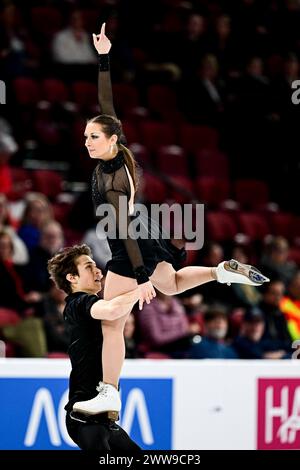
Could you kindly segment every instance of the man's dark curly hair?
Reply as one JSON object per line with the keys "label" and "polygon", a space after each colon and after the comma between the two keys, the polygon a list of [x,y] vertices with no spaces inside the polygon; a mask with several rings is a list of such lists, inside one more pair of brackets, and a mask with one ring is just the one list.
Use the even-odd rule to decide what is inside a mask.
{"label": "man's dark curly hair", "polygon": [[86,255],[92,257],[91,249],[87,245],[83,244],[65,248],[59,252],[53,257],[49,260],[47,265],[49,274],[51,278],[59,289],[61,289],[68,294],[72,294],[71,284],[66,278],[67,274],[78,275],[76,260],[82,255]]}

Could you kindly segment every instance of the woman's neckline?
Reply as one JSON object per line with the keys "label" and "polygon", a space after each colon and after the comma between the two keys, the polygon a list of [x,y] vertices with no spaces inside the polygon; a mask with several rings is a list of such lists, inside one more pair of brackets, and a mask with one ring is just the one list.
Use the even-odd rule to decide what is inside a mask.
{"label": "woman's neckline", "polygon": [[121,168],[124,164],[125,161],[123,153],[120,150],[117,155],[113,158],[108,160],[101,160],[100,158],[99,165],[101,169],[104,173],[112,173],[116,171]]}

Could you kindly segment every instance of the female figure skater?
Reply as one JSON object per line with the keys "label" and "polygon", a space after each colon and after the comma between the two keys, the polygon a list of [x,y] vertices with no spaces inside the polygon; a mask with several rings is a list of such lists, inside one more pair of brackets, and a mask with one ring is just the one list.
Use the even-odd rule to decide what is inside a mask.
{"label": "female figure skater", "polygon": [[[133,239],[128,235],[127,239],[108,239],[113,258],[107,264],[107,274],[103,299],[108,300],[133,290],[139,285],[139,307],[142,308],[144,302],[149,303],[156,296],[154,288],[168,295],[174,295],[213,280],[223,283],[244,283],[258,286],[269,280],[256,269],[233,260],[220,263],[217,267],[206,267],[190,266],[176,271],[173,266],[182,258],[184,251],[177,248],[167,239]],[[86,144],[90,157],[98,160],[92,179],[92,194],[95,206],[105,203],[111,204],[115,211],[115,222],[120,235],[121,229],[118,225],[121,196],[126,197],[127,207],[126,222],[129,227],[134,209],[134,202],[137,180],[134,157],[124,145],[125,142],[120,122],[116,116],[113,103],[108,54],[112,45],[105,33],[105,24],[103,24],[99,35],[93,35],[94,45],[99,55],[99,101],[102,114],[88,121],[85,131]],[[103,343],[102,355],[103,371],[103,381],[98,388],[99,394],[93,399],[75,403],[72,409],[87,414],[95,414],[108,411],[120,411],[121,405],[118,390],[119,378],[125,355],[123,331],[126,319],[130,312],[128,309],[128,314],[114,321],[102,321]]]}

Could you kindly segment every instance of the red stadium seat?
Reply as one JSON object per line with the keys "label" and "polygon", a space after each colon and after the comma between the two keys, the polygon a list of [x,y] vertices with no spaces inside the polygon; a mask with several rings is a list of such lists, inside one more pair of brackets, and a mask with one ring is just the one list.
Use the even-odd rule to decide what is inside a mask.
{"label": "red stadium seat", "polygon": [[266,236],[269,235],[271,230],[265,217],[259,213],[239,213],[237,217],[238,217],[238,221],[240,229],[240,232],[248,236],[251,241],[259,240],[263,241]]}
{"label": "red stadium seat", "polygon": [[288,259],[294,261],[300,268],[300,248],[298,247],[291,247],[289,250],[289,254]]}
{"label": "red stadium seat", "polygon": [[24,77],[20,77],[13,81],[13,88],[15,97],[18,104],[23,106],[32,105],[36,105],[40,98],[40,89],[39,85],[37,81],[31,78]]}
{"label": "red stadium seat", "polygon": [[216,149],[201,149],[195,152],[196,172],[199,177],[206,176],[224,178],[229,178],[229,166],[227,156]]}
{"label": "red stadium seat", "polygon": [[157,152],[157,166],[159,170],[167,175],[179,175],[188,177],[189,173],[188,168],[188,163],[186,154],[182,148],[176,145],[169,145],[160,147]]}
{"label": "red stadium seat", "polygon": [[258,180],[244,179],[246,180],[237,180],[234,185],[234,189],[235,199],[240,203],[243,208],[252,209],[256,209],[263,208],[269,201],[269,192],[267,184],[265,182]]}
{"label": "red stadium seat", "polygon": [[175,131],[172,125],[168,123],[164,123],[153,121],[145,121],[141,122],[139,127],[141,136],[139,140],[151,150],[156,150],[160,147],[166,145],[172,145],[176,142],[176,138]]}
{"label": "red stadium seat", "polygon": [[59,359],[63,358],[61,359],[69,358],[68,354],[63,352],[50,352],[49,354],[48,352],[46,357],[52,359],[58,359],[59,357]]}
{"label": "red stadium seat", "polygon": [[132,85],[124,83],[113,84],[113,91],[114,101],[116,109],[117,115],[121,114],[121,116],[128,115],[131,109],[138,107],[139,103],[139,97],[136,88]]}
{"label": "red stadium seat", "polygon": [[282,236],[290,240],[293,236],[292,227],[294,218],[292,214],[283,212],[277,212],[279,213],[274,213],[269,215],[270,225],[272,235],[278,236]]}
{"label": "red stadium seat", "polygon": [[299,246],[300,244],[300,217],[298,216],[293,217],[293,218],[291,230],[292,234],[292,238]]}
{"label": "red stadium seat", "polygon": [[126,138],[128,144],[139,142],[140,139],[139,139],[136,127],[131,121],[123,121],[122,124],[123,132]]}
{"label": "red stadium seat", "polygon": [[53,207],[54,219],[58,222],[63,226],[67,225],[68,223],[68,217],[70,213],[73,206],[73,203],[59,202],[61,203],[57,203],[53,204]]}
{"label": "red stadium seat", "polygon": [[182,176],[170,176],[170,184],[168,194],[169,198],[180,204],[189,202],[194,199],[194,186],[192,181],[188,177]]}
{"label": "red stadium seat", "polygon": [[12,190],[9,192],[8,197],[11,200],[18,200],[24,198],[25,194],[32,189],[32,178],[31,173],[27,170],[23,168],[15,167],[10,167],[10,170],[12,178]]}
{"label": "red stadium seat", "polygon": [[150,203],[161,203],[165,201],[166,197],[166,189],[165,184],[161,181],[155,176],[146,172],[144,172],[142,180],[142,190],[145,200]]}
{"label": "red stadium seat", "polygon": [[57,195],[61,193],[63,189],[63,180],[60,174],[54,171],[48,170],[34,170],[32,175],[33,183],[33,187],[35,191],[40,192],[44,194],[51,199],[55,199]]}
{"label": "red stadium seat", "polygon": [[86,121],[82,119],[79,119],[74,122],[72,129],[72,145],[73,143],[75,149],[79,151],[83,151],[83,149],[87,152],[86,148],[85,147],[85,139],[84,134],[86,126]]}
{"label": "red stadium seat", "polygon": [[138,143],[132,143],[129,147],[129,148],[132,152],[137,162],[140,166],[144,168],[151,165],[151,159],[148,151],[146,147],[145,146]]}
{"label": "red stadium seat", "polygon": [[43,35],[52,35],[60,29],[63,23],[62,19],[62,15],[61,11],[57,8],[46,6],[38,6],[31,9],[31,21],[33,29],[37,32]]}
{"label": "red stadium seat", "polygon": [[230,189],[229,185],[229,181],[226,179],[221,179],[210,177],[201,177],[196,180],[195,184],[197,197],[198,197],[201,203],[207,204],[212,207],[216,207],[220,206],[223,201],[229,198]]}
{"label": "red stadium seat", "polygon": [[57,124],[57,123],[52,120],[46,119],[41,119],[36,121],[35,126],[36,136],[38,141],[42,144],[48,146],[56,146],[60,144],[61,140],[61,133]]}
{"label": "red stadium seat", "polygon": [[171,118],[178,114],[178,110],[175,93],[168,87],[164,85],[160,85],[150,85],[147,92],[147,101],[148,107],[150,111],[155,117],[162,118]]}
{"label": "red stadium seat", "polygon": [[41,87],[41,98],[50,102],[51,103],[62,103],[68,100],[69,96],[68,95],[68,90],[66,86],[63,81],[57,79],[51,78],[43,80]]}
{"label": "red stadium seat", "polygon": [[82,108],[86,108],[93,107],[97,104],[98,100],[97,95],[97,86],[89,82],[81,81],[77,81],[72,84],[72,92],[75,103],[79,105]]}
{"label": "red stadium seat", "polygon": [[206,218],[207,237],[211,240],[220,242],[225,241],[233,241],[235,237],[238,232],[238,228],[234,219],[230,214],[226,212],[217,211],[207,213]]}
{"label": "red stadium seat", "polygon": [[183,147],[185,151],[195,154],[199,149],[216,149],[218,146],[219,137],[218,132],[216,129],[205,126],[195,125],[185,123],[180,126],[179,135],[179,144]]}
{"label": "red stadium seat", "polygon": [[3,327],[9,325],[14,325],[20,322],[21,320],[21,318],[16,311],[10,309],[4,308],[0,308],[0,327]]}

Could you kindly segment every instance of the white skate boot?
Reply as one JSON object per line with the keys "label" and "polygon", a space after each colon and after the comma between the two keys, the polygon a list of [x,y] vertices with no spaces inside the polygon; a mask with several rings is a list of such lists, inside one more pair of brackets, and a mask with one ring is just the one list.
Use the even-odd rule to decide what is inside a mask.
{"label": "white skate boot", "polygon": [[252,266],[241,263],[233,259],[229,261],[223,261],[217,266],[216,271],[217,281],[221,283],[226,283],[229,285],[232,283],[237,283],[246,284],[254,286],[260,286],[265,282],[269,282],[269,279],[265,276],[256,268]]}
{"label": "white skate boot", "polygon": [[112,385],[100,382],[96,389],[99,392],[97,396],[92,399],[75,403],[73,406],[73,411],[79,412],[86,415],[95,415],[101,413],[108,413],[108,418],[114,421],[118,420],[119,411],[121,410],[121,402],[118,390]]}

